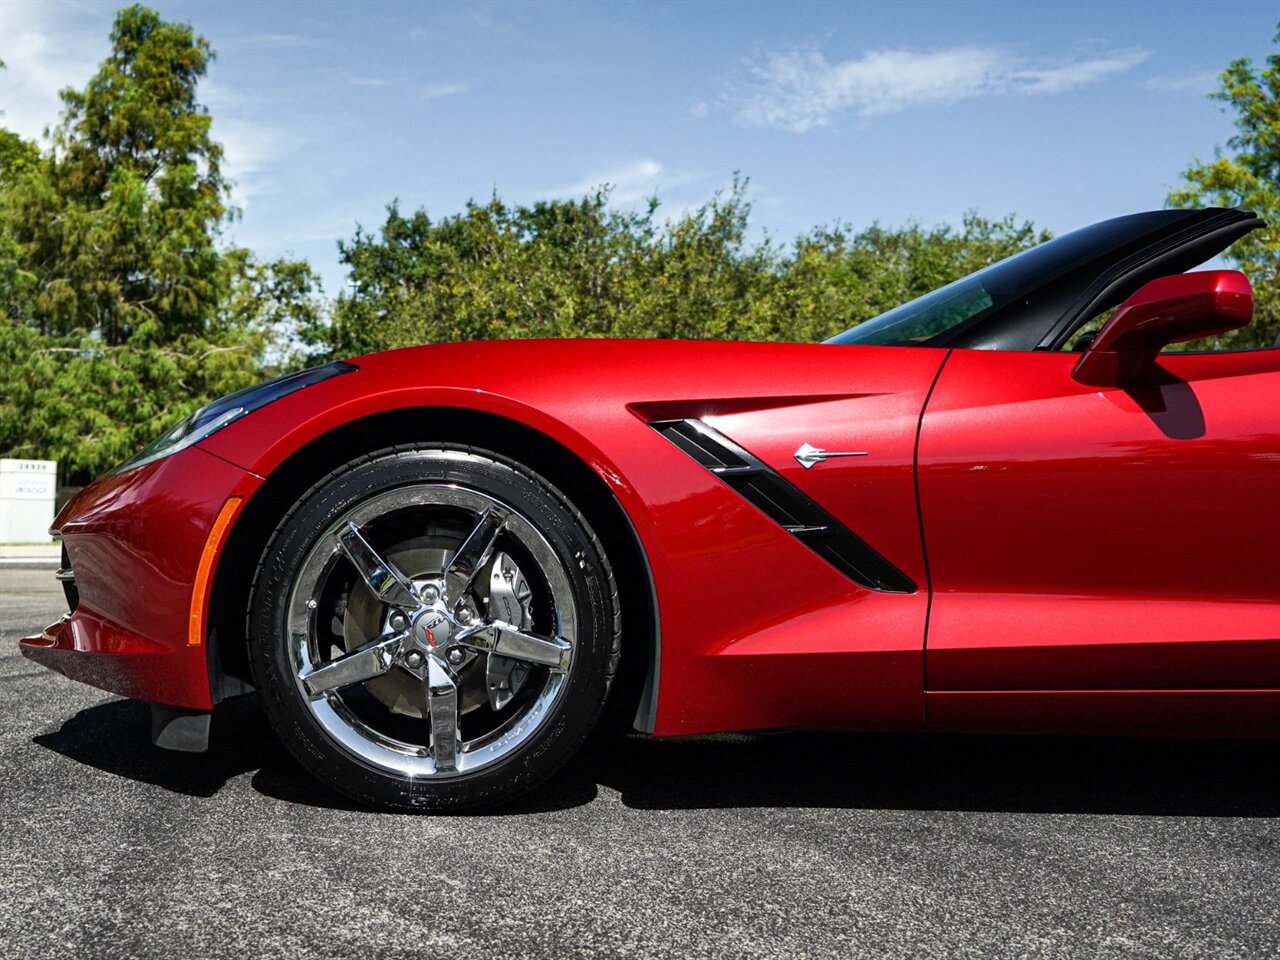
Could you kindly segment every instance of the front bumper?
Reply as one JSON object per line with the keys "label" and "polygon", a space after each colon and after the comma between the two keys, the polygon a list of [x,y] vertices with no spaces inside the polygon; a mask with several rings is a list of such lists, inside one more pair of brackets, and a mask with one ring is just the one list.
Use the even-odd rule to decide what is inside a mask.
{"label": "front bumper", "polygon": [[229,498],[248,498],[262,482],[259,477],[195,447],[120,475],[100,478],[66,505],[53,524],[61,533],[75,587],[74,610],[40,634],[19,641],[23,655],[68,677],[126,697],[205,711],[213,706],[203,607],[197,606],[200,622],[192,629],[193,595],[200,563],[216,521]]}

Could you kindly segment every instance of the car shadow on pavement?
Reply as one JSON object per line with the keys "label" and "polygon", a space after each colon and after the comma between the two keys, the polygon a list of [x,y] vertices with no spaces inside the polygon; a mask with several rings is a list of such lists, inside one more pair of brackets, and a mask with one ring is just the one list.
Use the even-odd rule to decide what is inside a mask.
{"label": "car shadow on pavement", "polygon": [[[783,733],[656,739],[638,735],[597,734],[570,767],[530,796],[495,813],[513,815],[568,809],[592,802],[603,788],[618,792],[625,806],[642,810],[752,807],[796,807],[1193,816],[1280,817],[1280,793],[1268,772],[1280,768],[1280,741],[832,733]],[[309,806],[354,810],[362,808],[318,783],[280,747],[253,697],[224,703],[215,714],[209,753],[196,755],[168,752],[149,745],[150,715],[147,704],[117,699],[81,711],[55,731],[34,737],[34,742],[79,763],[188,796],[211,798],[231,779],[252,772],[251,786],[266,797]]]}
{"label": "car shadow on pavement", "polygon": [[[265,796],[291,803],[332,809],[361,810],[370,809],[333,791],[314,779],[286,752],[272,732],[254,696],[224,702],[214,713],[208,753],[201,754],[178,753],[154,747],[150,741],[150,707],[142,702],[116,699],[87,708],[65,721],[58,730],[34,736],[33,742],[76,762],[118,776],[196,798],[211,798],[234,777],[252,773],[251,786]],[[566,809],[587,804],[597,796],[596,785],[562,777],[518,804],[498,812],[512,814]]]}
{"label": "car shadow on pavement", "polygon": [[82,710],[62,724],[58,730],[33,737],[35,743],[85,765],[126,778],[194,797],[213,797],[232,777],[293,762],[272,734],[257,704],[247,698],[223,704],[215,715],[209,752],[202,754],[179,753],[154,747],[150,741],[151,717],[149,704],[130,700],[113,700]]}
{"label": "car shadow on pavement", "polygon": [[619,791],[625,805],[642,809],[745,807],[813,807],[1001,812],[1263,817],[1280,817],[1280,793],[1269,773],[1280,764],[1280,741],[924,734],[786,733],[668,739],[627,737],[617,750],[594,749],[587,761],[593,781]]}

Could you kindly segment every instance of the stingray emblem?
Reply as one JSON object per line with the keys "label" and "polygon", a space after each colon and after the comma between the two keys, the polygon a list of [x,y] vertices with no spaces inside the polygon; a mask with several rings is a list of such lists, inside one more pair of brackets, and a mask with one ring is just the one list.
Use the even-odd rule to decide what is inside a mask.
{"label": "stingray emblem", "polygon": [[805,442],[795,452],[793,456],[804,469],[808,470],[829,458],[840,458],[869,456],[869,452],[829,452]]}
{"label": "stingray emblem", "polygon": [[419,622],[415,628],[418,632],[420,641],[425,640],[429,645],[433,647],[437,646],[437,642],[433,628],[438,626],[445,621],[444,615],[439,615],[427,622]]}

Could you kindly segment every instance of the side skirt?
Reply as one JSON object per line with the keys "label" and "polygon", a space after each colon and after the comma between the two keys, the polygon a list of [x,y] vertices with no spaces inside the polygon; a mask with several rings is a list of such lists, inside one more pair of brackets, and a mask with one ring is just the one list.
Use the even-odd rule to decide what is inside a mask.
{"label": "side skirt", "polygon": [[1085,691],[943,691],[926,693],[927,728],[969,732],[1024,733],[1115,734],[1163,736],[1234,736],[1264,738],[1280,738],[1280,690],[1093,690]]}

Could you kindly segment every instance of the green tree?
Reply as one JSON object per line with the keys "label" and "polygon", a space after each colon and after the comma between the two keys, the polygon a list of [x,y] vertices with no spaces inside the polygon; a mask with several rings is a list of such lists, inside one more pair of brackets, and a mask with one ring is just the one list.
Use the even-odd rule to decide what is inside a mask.
{"label": "green tree", "polygon": [[[1220,346],[1234,348],[1272,345],[1280,334],[1280,51],[1269,55],[1266,66],[1258,71],[1250,58],[1235,59],[1220,76],[1218,91],[1210,95],[1235,113],[1236,134],[1227,141],[1227,151],[1217,149],[1213,162],[1194,162],[1183,174],[1184,184],[1169,195],[1168,203],[1174,207],[1219,206],[1243,206],[1253,210],[1269,222],[1270,228],[1255,231],[1236,243],[1226,255],[1251,277],[1255,290],[1255,319],[1248,328],[1220,338]],[[1273,40],[1280,46],[1280,31]]]}
{"label": "green tree", "polygon": [[529,207],[507,205],[497,197],[435,222],[422,210],[407,216],[393,203],[379,232],[358,229],[352,240],[339,246],[354,292],[339,298],[330,317],[320,317],[304,331],[307,341],[324,356],[338,356],[427,342],[514,337],[604,336],[818,341],[977,269],[1047,239],[1048,235],[1010,217],[995,222],[970,214],[961,228],[909,226],[895,230],[875,226],[859,232],[839,225],[814,231],[786,249],[767,239],[752,241],[746,181],[738,180],[699,207],[662,222],[656,198],[641,212],[609,208],[607,189],[578,200],[540,202]]}
{"label": "green tree", "polygon": [[218,304],[219,258],[215,245],[216,232],[227,216],[228,185],[221,172],[222,150],[209,136],[211,118],[196,100],[196,87],[213,55],[208,43],[187,25],[164,22],[155,11],[132,5],[116,14],[111,36],[113,50],[83,91],[68,88],[60,92],[65,111],[53,135],[54,150],[10,190],[10,224],[28,259],[49,278],[40,288],[37,306],[44,332],[68,335],[92,329],[107,346],[169,341],[182,334],[199,334]]}
{"label": "green tree", "polygon": [[[22,268],[21,257],[22,251],[14,238],[6,231],[0,231],[0,316],[27,320],[33,315],[36,290],[36,277]],[[0,192],[41,162],[39,146],[0,126]],[[0,60],[0,72],[6,68],[4,61]]]}
{"label": "green tree", "polygon": [[[11,183],[25,172],[40,162],[40,151],[37,145],[0,126],[0,185]],[[0,69],[4,64],[0,62]]]}
{"label": "green tree", "polygon": [[1048,231],[1038,231],[1028,222],[1019,223],[1011,216],[994,221],[969,212],[959,230],[947,225],[928,228],[914,222],[893,230],[877,224],[858,232],[844,225],[821,228],[797,239],[790,254],[780,259],[769,291],[753,305],[757,334],[761,339],[820,341],[995,262],[1050,239]]}
{"label": "green tree", "polygon": [[307,264],[286,260],[261,263],[247,251],[219,246],[220,230],[236,212],[229,206],[231,186],[222,174],[222,148],[210,135],[211,117],[197,99],[197,87],[215,53],[187,24],[165,22],[155,11],[135,5],[117,12],[111,34],[112,52],[83,90],[63,90],[64,115],[50,135],[52,147],[45,152],[4,130],[0,136],[0,453],[59,459],[69,480],[83,480],[114,465],[201,403],[262,378],[265,366],[293,363],[288,338],[295,326],[316,323],[318,283]]}

